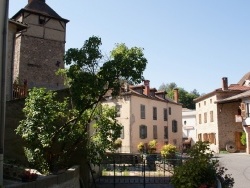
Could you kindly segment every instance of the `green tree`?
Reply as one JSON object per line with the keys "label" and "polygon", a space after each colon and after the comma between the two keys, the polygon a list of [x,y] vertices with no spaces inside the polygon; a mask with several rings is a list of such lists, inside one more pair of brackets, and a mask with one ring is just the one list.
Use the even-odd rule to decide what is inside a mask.
{"label": "green tree", "polygon": [[175,98],[174,97],[174,89],[177,88],[179,93],[179,102],[184,105],[182,106],[185,108],[191,109],[195,109],[195,104],[193,100],[198,97],[200,96],[200,95],[195,88],[192,92],[187,92],[184,88],[178,87],[177,86],[174,82],[172,82],[168,84],[162,84],[159,88],[159,90],[163,90],[167,92],[167,97],[171,99]]}
{"label": "green tree", "polygon": [[124,44],[117,44],[111,53],[109,58],[105,59],[100,50],[101,38],[93,36],[86,40],[82,48],[78,49],[74,48],[69,49],[65,55],[65,62],[70,68],[59,71],[66,77],[69,90],[68,98],[63,98],[57,97],[55,92],[36,89],[30,91],[29,96],[26,100],[24,109],[25,119],[22,121],[17,129],[17,133],[21,135],[26,142],[26,153],[29,154],[30,161],[34,164],[42,164],[41,168],[45,171],[51,171],[55,170],[55,166],[65,165],[69,164],[76,155],[80,157],[81,170],[81,174],[90,174],[86,171],[86,166],[91,166],[88,164],[98,164],[103,157],[106,151],[114,149],[114,142],[119,137],[121,128],[115,117],[116,112],[114,108],[102,107],[101,102],[108,91],[111,91],[113,97],[118,96],[121,88],[125,82],[136,84],[142,83],[143,78],[143,72],[146,67],[147,61],[143,53],[143,49],[135,47],[129,48]]}

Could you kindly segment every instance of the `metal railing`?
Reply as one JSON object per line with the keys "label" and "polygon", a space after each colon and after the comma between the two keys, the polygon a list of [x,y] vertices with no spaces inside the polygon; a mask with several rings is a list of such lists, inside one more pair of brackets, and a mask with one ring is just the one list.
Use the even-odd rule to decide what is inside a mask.
{"label": "metal railing", "polygon": [[176,157],[171,159],[163,158],[159,155],[155,154],[146,155],[118,154],[108,155],[107,159],[102,162],[99,167],[98,172],[99,175],[95,178],[94,183],[100,187],[100,185],[106,185],[106,187],[119,187],[123,184],[136,184],[145,187],[149,184],[166,184],[164,185],[170,184],[170,179],[174,171],[174,166],[182,164],[182,157]]}

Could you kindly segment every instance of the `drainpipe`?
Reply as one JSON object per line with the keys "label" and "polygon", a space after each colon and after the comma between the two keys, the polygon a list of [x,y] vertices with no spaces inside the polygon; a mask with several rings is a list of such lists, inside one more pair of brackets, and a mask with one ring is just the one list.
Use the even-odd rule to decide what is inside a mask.
{"label": "drainpipe", "polygon": [[9,0],[2,0],[0,3],[0,62],[0,89],[1,87],[0,96],[0,186],[3,187],[3,166],[4,146],[4,140],[5,126],[6,96],[6,73],[7,53],[7,45],[8,25],[8,18],[9,4]]}

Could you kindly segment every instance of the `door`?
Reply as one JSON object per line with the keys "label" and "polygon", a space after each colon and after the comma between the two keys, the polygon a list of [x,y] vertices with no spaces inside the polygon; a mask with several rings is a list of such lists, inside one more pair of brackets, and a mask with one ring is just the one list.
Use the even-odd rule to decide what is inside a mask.
{"label": "door", "polygon": [[235,142],[237,151],[246,151],[246,146],[244,146],[241,142],[241,140],[242,132],[235,132]]}

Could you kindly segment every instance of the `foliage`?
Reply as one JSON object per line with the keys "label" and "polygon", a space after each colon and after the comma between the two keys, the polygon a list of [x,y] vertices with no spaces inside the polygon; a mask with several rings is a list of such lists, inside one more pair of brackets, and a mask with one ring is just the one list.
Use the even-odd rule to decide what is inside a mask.
{"label": "foliage", "polygon": [[[43,172],[43,173],[54,172],[58,170],[58,168],[64,168],[68,160],[78,148],[83,148],[83,145],[86,138],[89,138],[86,149],[91,155],[91,161],[94,162],[98,161],[98,156],[103,156],[106,149],[112,150],[114,141],[118,138],[120,134],[121,127],[113,118],[115,115],[115,109],[100,105],[94,111],[86,110],[78,120],[76,123],[71,120],[80,113],[73,109],[70,108],[67,98],[62,102],[56,100],[56,93],[52,91],[47,91],[42,88],[39,89],[35,88],[29,92],[29,95],[26,99],[23,111],[25,115],[26,119],[22,120],[16,131],[24,140],[26,144],[25,153],[30,163],[35,167]],[[90,135],[85,132],[85,124],[91,117],[92,116],[91,128],[94,132]]]}
{"label": "foliage", "polygon": [[122,147],[122,140],[121,139],[117,139],[114,143],[114,149],[116,149],[116,150]]}
{"label": "foliage", "polygon": [[21,121],[16,131],[25,140],[26,146],[26,153],[29,161],[41,171],[46,172],[54,171],[67,165],[76,152],[81,154],[83,159],[89,163],[98,164],[107,150],[114,150],[114,142],[120,136],[121,126],[116,119],[116,109],[102,106],[101,103],[107,91],[112,91],[112,96],[118,96],[122,85],[126,82],[137,84],[142,82],[143,78],[143,72],[146,67],[147,61],[143,53],[143,49],[135,47],[129,48],[124,44],[117,44],[111,53],[109,59],[105,59],[100,50],[101,39],[94,36],[86,40],[82,48],[78,49],[74,48],[69,49],[65,55],[65,62],[70,68],[59,71],[67,80],[69,91],[68,98],[57,97],[55,92],[47,91],[44,89],[36,89],[30,90],[29,95],[25,102],[25,106],[24,110],[25,119]]}
{"label": "foliage", "polygon": [[149,153],[154,153],[156,150],[157,141],[155,140],[151,140],[150,142],[149,140],[148,147]]}
{"label": "foliage", "polygon": [[193,100],[198,97],[200,96],[200,95],[195,88],[192,92],[188,92],[184,89],[180,87],[176,87],[178,86],[174,82],[167,84],[162,84],[159,88],[159,90],[163,90],[167,92],[167,97],[172,99],[174,98],[174,94],[173,90],[176,88],[178,88],[179,96],[179,102],[182,103],[184,108],[193,109],[195,109],[195,104]]}
{"label": "foliage", "polygon": [[244,132],[242,132],[241,139],[241,143],[242,145],[246,145],[246,133]]}
{"label": "foliage", "polygon": [[140,142],[137,146],[138,151],[142,153],[144,150],[144,143],[142,142]]}
{"label": "foliage", "polygon": [[165,144],[161,149],[160,153],[161,151],[161,156],[165,158],[168,158],[173,156],[177,150],[176,146],[175,146],[171,144]]}
{"label": "foliage", "polygon": [[222,182],[223,188],[229,188],[233,187],[234,179],[229,175],[225,174],[226,169],[219,166],[219,161],[211,158],[214,156],[213,153],[209,148],[209,142],[203,142],[199,141],[193,146],[188,151],[189,158],[180,166],[176,166],[174,170],[174,174],[170,182],[176,187],[181,188],[197,188],[201,186],[205,186],[210,187],[214,186],[216,182],[216,178],[218,177],[222,180],[226,180]]}

